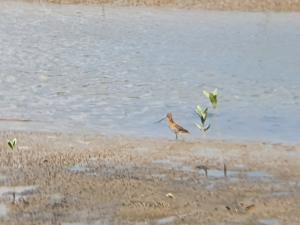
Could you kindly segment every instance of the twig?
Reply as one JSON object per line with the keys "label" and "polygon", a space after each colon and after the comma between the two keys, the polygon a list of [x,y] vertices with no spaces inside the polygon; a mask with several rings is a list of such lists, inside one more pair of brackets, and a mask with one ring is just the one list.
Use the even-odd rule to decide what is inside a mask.
{"label": "twig", "polygon": [[224,177],[227,177],[227,167],[225,163],[224,164]]}

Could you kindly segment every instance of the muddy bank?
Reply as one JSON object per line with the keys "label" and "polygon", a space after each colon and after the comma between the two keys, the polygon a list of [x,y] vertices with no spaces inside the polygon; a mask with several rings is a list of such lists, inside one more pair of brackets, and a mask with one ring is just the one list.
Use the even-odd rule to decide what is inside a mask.
{"label": "muddy bank", "polygon": [[81,3],[86,4],[109,4],[127,6],[171,6],[189,8],[194,8],[214,10],[226,10],[259,11],[300,11],[300,0],[43,0],[45,1],[27,0],[33,2],[44,2],[64,4],[77,4]]}
{"label": "muddy bank", "polygon": [[[2,132],[0,150],[0,224],[141,224],[298,224],[299,219],[300,189],[299,181],[300,175],[300,146],[262,143],[234,143],[222,141],[206,141],[192,142],[150,139],[130,139],[122,137],[113,137],[57,134],[49,133],[24,133]],[[18,149],[11,151],[6,145],[6,139],[18,137]],[[227,168],[227,176],[224,178],[224,162]],[[204,174],[207,167],[207,176]]]}

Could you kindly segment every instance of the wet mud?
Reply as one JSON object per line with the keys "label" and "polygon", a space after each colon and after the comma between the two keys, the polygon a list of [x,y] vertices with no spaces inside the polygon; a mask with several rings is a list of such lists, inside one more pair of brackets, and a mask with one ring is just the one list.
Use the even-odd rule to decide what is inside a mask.
{"label": "wet mud", "polygon": [[[203,140],[189,142],[153,139],[135,139],[118,136],[112,137],[85,135],[73,135],[54,133],[2,132],[0,148],[0,224],[146,224],[276,224],[298,224],[299,218],[300,190],[300,167],[299,163],[300,149],[298,145],[290,145],[259,143],[242,143],[225,141]],[[17,150],[12,151],[7,147],[6,140],[16,136],[18,140]],[[224,176],[224,163],[226,167],[226,173]]]}

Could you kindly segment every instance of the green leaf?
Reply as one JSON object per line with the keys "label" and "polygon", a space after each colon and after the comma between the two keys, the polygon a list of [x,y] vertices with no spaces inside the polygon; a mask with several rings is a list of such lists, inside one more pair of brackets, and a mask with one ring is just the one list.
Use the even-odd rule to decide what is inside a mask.
{"label": "green leaf", "polygon": [[200,114],[203,110],[201,106],[199,104],[198,106],[197,104],[196,109],[197,114],[199,112]]}
{"label": "green leaf", "polygon": [[203,93],[208,99],[209,97],[209,93],[208,92],[204,90]]}
{"label": "green leaf", "polygon": [[201,130],[203,130],[203,126],[196,123],[194,124]]}
{"label": "green leaf", "polygon": [[16,146],[17,143],[17,139],[15,137],[13,140],[13,146]]}
{"label": "green leaf", "polygon": [[8,145],[11,149],[12,150],[13,150],[13,146],[11,142],[9,141],[8,140]]}
{"label": "green leaf", "polygon": [[217,102],[218,104],[217,99],[217,95],[210,94],[212,95],[210,95],[210,100],[213,107],[214,108],[218,107],[217,106]]}
{"label": "green leaf", "polygon": [[204,125],[206,120],[207,119],[201,116],[200,118],[201,120],[202,125]]}
{"label": "green leaf", "polygon": [[200,105],[197,105],[196,109],[196,113],[201,116],[206,117],[207,117],[207,113],[208,109],[207,107],[203,109]]}
{"label": "green leaf", "polygon": [[214,96],[215,94],[217,97],[218,93],[218,89],[217,88],[212,92]]}
{"label": "green leaf", "polygon": [[208,114],[208,108],[206,107],[202,113],[202,115],[206,121]]}
{"label": "green leaf", "polygon": [[218,94],[218,90],[216,89],[212,92],[203,91],[203,93],[210,101],[214,109],[215,108],[216,108],[218,103],[218,99],[217,98]]}
{"label": "green leaf", "polygon": [[199,116],[201,120],[202,124],[204,124],[207,118],[208,114],[208,110],[207,106],[204,110],[200,105],[197,105],[196,108],[195,112],[196,110],[196,112]]}
{"label": "green leaf", "polygon": [[7,143],[11,150],[14,150],[15,146],[16,148],[17,143],[17,139],[15,138],[12,140],[8,140],[8,142]]}

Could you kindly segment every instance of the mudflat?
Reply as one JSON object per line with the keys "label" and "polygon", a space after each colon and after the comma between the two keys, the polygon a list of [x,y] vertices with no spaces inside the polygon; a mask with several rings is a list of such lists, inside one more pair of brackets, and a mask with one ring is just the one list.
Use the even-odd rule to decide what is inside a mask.
{"label": "mudflat", "polygon": [[[295,145],[209,140],[203,137],[189,142],[182,140],[138,139],[116,136],[112,137],[88,135],[30,132],[2,132],[0,150],[0,224],[232,224],[299,224],[300,186],[300,147]],[[18,141],[17,148],[13,151],[8,148],[6,140],[16,136]],[[226,168],[226,176],[224,176],[224,164]]]}

